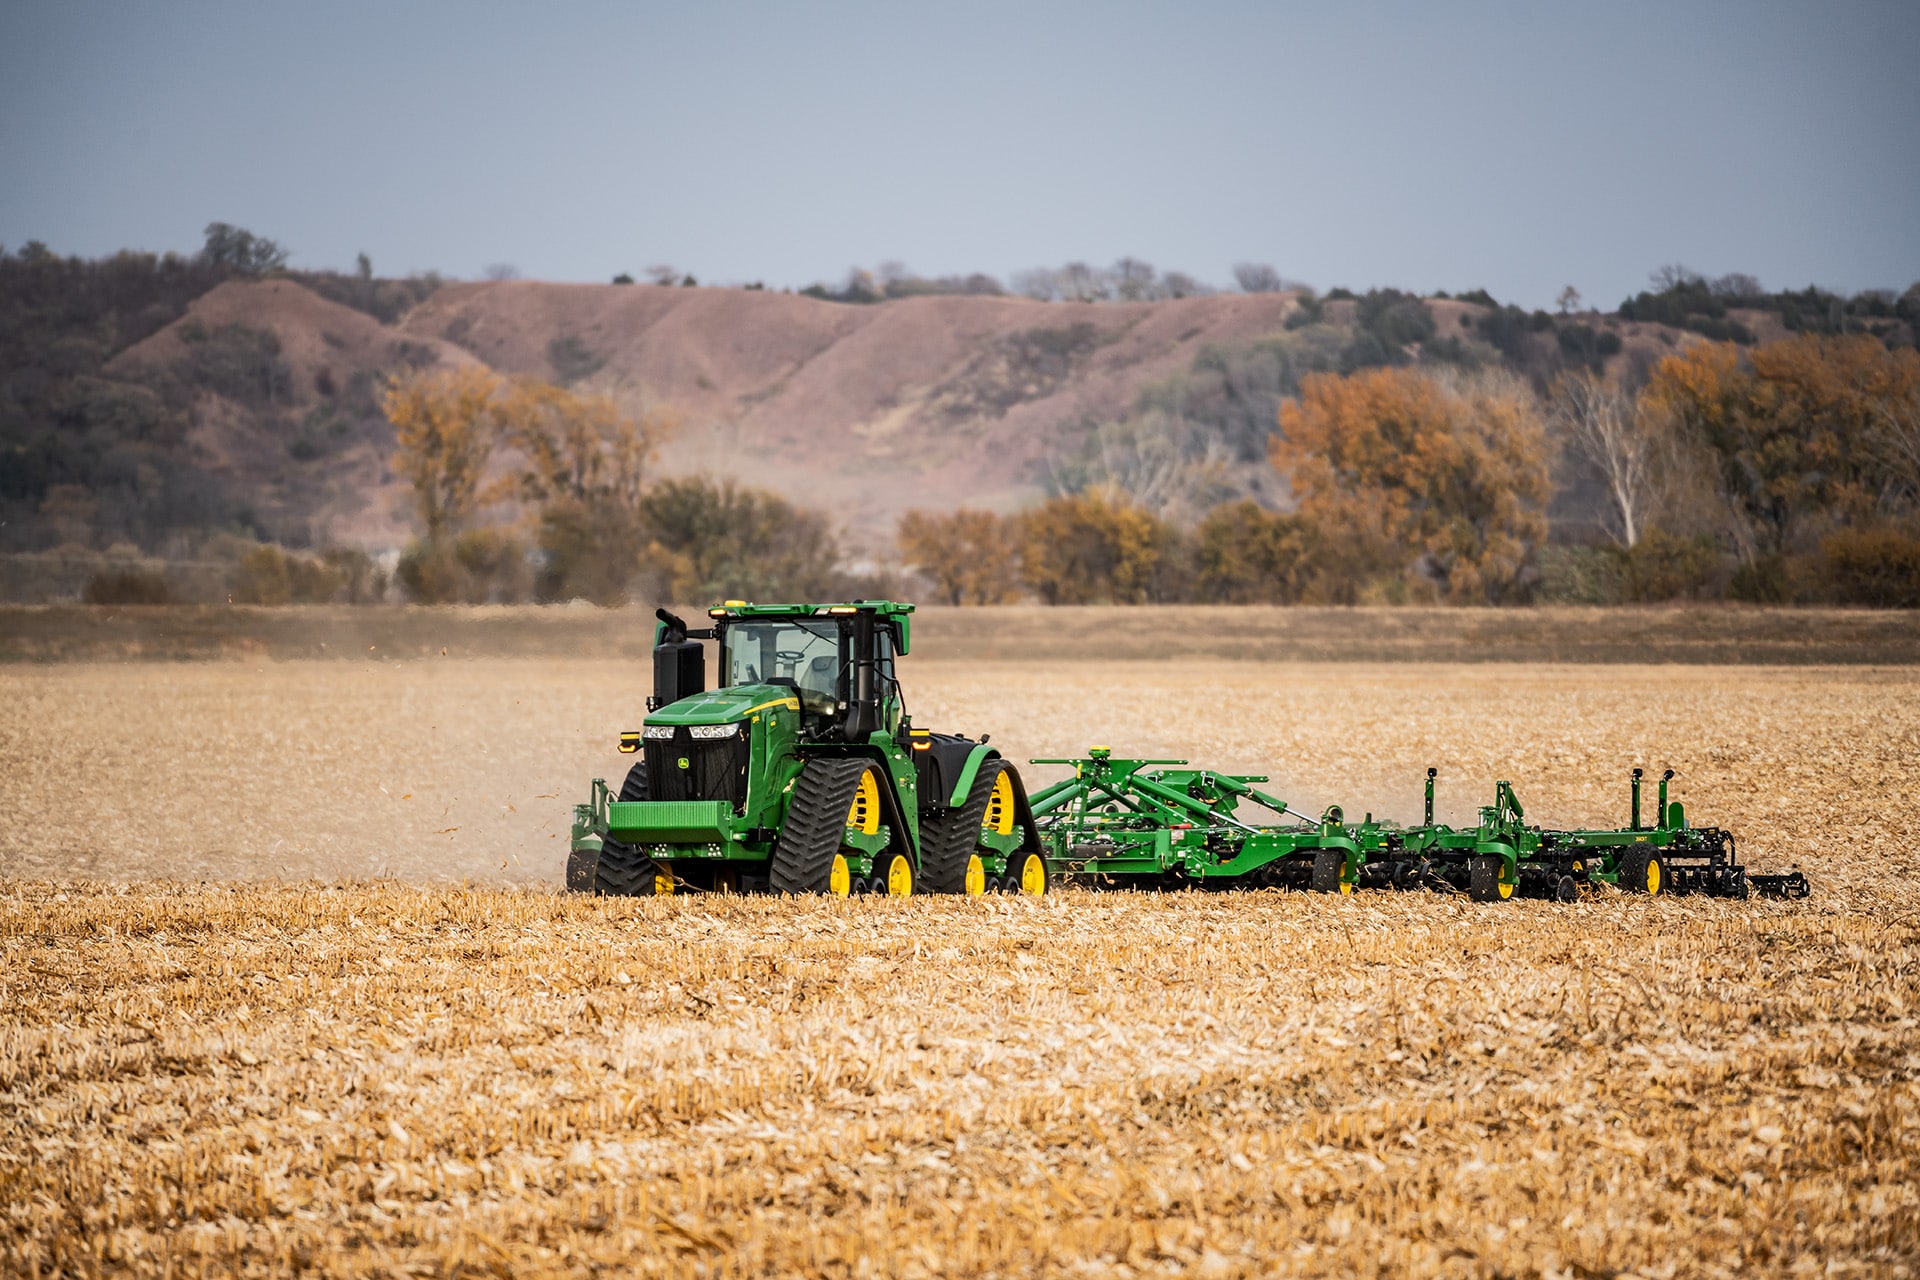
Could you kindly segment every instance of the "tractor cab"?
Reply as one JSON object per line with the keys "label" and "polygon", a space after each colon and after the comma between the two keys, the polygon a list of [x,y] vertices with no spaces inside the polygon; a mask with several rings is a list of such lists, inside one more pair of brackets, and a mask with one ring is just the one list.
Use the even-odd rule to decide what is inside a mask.
{"label": "tractor cab", "polygon": [[897,733],[904,711],[894,659],[907,650],[909,603],[863,602],[826,605],[750,605],[734,601],[708,611],[714,626],[696,630],[662,608],[657,614],[654,693],[648,708],[656,711],[705,690],[705,663],[699,640],[718,640],[717,687],[730,690],[760,685],[789,691],[798,706],[803,741],[863,743],[877,730]]}

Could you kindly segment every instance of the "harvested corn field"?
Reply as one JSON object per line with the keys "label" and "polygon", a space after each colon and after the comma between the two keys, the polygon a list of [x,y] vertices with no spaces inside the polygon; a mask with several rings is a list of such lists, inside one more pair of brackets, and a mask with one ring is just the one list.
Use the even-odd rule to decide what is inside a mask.
{"label": "harvested corn field", "polygon": [[1525,1275],[1910,1274],[1920,1243],[1920,675],[1905,669],[1368,665],[914,662],[915,716],[993,736],[1010,758],[1075,753],[1096,741],[1270,775],[1289,799],[1412,817],[1425,765],[1441,768],[1442,815],[1468,818],[1505,776],[1547,823],[1620,822],[1627,766],[1672,767],[1695,819],[1733,828],[1756,869],[1806,868],[1815,897],[1798,903],[1644,899],[1596,889],[1578,902],[1473,904],[1436,894],[1060,894],[1043,899],[594,899],[557,895],[570,802],[624,762],[610,747],[645,695],[635,663],[452,661],[13,667],[0,670],[0,1005],[0,1256],[8,1273],[318,1269],[383,1275],[634,1271],[760,1274],[1264,1273]]}

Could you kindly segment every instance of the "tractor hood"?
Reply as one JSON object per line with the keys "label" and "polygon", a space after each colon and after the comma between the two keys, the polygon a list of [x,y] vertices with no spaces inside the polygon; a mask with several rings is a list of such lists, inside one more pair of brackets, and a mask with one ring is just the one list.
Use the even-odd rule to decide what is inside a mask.
{"label": "tractor hood", "polygon": [[661,708],[646,717],[647,725],[706,725],[730,723],[745,719],[754,713],[779,707],[798,711],[799,703],[794,689],[783,685],[756,684],[729,687],[693,695]]}

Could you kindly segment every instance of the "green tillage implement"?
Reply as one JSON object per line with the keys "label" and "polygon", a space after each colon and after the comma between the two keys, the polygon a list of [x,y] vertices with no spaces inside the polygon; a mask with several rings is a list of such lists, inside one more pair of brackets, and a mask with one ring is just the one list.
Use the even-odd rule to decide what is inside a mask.
{"label": "green tillage implement", "polygon": [[[1035,793],[1031,801],[1053,874],[1108,887],[1288,887],[1347,893],[1358,887],[1463,889],[1476,900],[1498,902],[1518,895],[1571,901],[1583,883],[1607,883],[1630,892],[1747,898],[1749,891],[1777,897],[1805,897],[1810,889],[1802,872],[1754,876],[1737,863],[1731,832],[1690,826],[1680,803],[1667,801],[1671,770],[1660,780],[1655,822],[1642,822],[1642,772],[1633,770],[1631,823],[1627,828],[1561,831],[1526,825],[1524,811],[1510,783],[1497,782],[1494,803],[1481,809],[1477,826],[1457,828],[1433,822],[1434,770],[1427,771],[1424,822],[1410,827],[1371,818],[1350,824],[1337,805],[1313,819],[1253,785],[1267,778],[1180,767],[1186,761],[1115,759],[1106,748],[1093,748],[1085,759],[1032,761],[1073,766],[1074,776]],[[1267,822],[1250,821],[1240,808],[1246,803],[1271,812]]]}

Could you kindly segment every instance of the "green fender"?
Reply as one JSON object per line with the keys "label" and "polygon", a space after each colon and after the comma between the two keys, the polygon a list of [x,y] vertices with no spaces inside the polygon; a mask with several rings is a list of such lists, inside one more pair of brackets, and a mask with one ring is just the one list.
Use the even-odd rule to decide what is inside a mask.
{"label": "green fender", "polygon": [[982,763],[991,758],[999,758],[999,751],[986,744],[978,744],[969,753],[948,803],[949,807],[959,807],[965,803]]}

